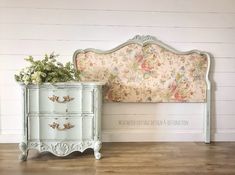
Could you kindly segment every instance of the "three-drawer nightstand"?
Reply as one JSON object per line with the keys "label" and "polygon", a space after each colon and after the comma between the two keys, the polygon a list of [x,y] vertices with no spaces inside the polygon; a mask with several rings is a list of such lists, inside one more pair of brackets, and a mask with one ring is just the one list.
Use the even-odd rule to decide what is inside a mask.
{"label": "three-drawer nightstand", "polygon": [[27,160],[28,151],[31,149],[35,149],[41,152],[47,151],[57,156],[66,156],[74,151],[78,151],[82,152],[88,148],[92,148],[94,151],[94,155],[97,160],[101,158],[100,150],[101,148],[101,117],[102,95],[102,86],[105,83],[99,82],[71,82],[67,83],[54,83],[56,84],[45,83],[41,85],[22,85],[23,93],[23,135],[22,142],[18,145],[21,151],[20,160]]}

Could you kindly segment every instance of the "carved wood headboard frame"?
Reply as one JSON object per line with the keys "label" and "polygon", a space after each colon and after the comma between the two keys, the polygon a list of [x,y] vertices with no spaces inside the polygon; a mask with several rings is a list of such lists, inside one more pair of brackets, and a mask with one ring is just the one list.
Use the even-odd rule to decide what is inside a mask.
{"label": "carved wood headboard frame", "polygon": [[105,51],[90,48],[88,49],[75,51],[73,58],[74,64],[77,69],[81,71],[81,81],[106,81],[106,86],[104,89],[104,100],[108,102],[191,102],[206,103],[206,111],[204,119],[204,124],[205,142],[210,144],[211,89],[211,83],[209,79],[209,75],[211,60],[211,55],[205,51],[194,50],[183,52],[177,50],[158,40],[152,36],[142,36],[138,35],[113,49]]}

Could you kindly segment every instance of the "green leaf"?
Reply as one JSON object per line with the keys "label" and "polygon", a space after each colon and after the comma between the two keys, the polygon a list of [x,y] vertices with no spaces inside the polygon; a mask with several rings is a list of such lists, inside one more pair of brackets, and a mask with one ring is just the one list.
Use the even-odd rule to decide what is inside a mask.
{"label": "green leaf", "polygon": [[80,76],[81,72],[74,69],[74,65],[70,62],[67,62],[64,67],[64,65],[56,60],[57,55],[53,52],[48,56],[46,53],[43,59],[35,61],[33,57],[32,56],[28,56],[25,60],[30,63],[30,66],[26,67],[23,69],[17,74],[15,74],[15,80],[19,82],[23,82],[25,84],[40,84],[46,82],[50,82],[54,83],[57,82],[72,81],[76,81],[80,80]]}

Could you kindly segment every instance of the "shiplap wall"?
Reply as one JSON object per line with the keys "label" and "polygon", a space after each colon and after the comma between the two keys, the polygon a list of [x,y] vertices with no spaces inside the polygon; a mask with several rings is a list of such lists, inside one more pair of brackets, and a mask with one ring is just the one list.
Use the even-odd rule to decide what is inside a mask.
{"label": "shiplap wall", "polygon": [[[229,0],[103,0],[31,0],[0,0],[0,142],[18,142],[22,131],[21,124],[21,112],[20,89],[13,77],[14,73],[26,64],[23,58],[28,55],[32,55],[39,59],[45,53],[49,53],[53,51],[60,54],[60,61],[71,61],[73,52],[77,49],[83,49],[89,47],[107,50],[116,46],[138,34],[145,35],[152,35],[175,48],[182,51],[194,49],[204,50],[210,52],[215,56],[212,66],[213,92],[212,115],[212,140],[222,141],[226,140],[235,141],[235,22],[235,0]],[[203,141],[202,127],[204,104],[165,104],[110,103],[103,106],[102,133],[104,141]]]}

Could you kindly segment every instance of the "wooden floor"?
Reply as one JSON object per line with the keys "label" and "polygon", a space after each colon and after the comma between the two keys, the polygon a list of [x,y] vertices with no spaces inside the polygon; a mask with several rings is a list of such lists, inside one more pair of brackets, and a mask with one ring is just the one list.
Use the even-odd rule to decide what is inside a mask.
{"label": "wooden floor", "polygon": [[104,157],[100,160],[95,160],[93,154],[93,150],[86,150],[83,154],[76,152],[64,158],[58,158],[49,153],[43,153],[39,154],[33,150],[29,152],[29,156],[27,162],[22,162],[18,161],[19,150],[17,144],[0,144],[0,175],[29,175],[33,174],[54,175],[91,175],[95,174],[99,175],[126,174],[130,175],[163,174],[176,174],[180,175],[205,174],[215,175],[220,174],[230,175],[235,175],[235,142],[231,143],[214,143],[210,144],[198,143],[103,143],[102,153]]}

